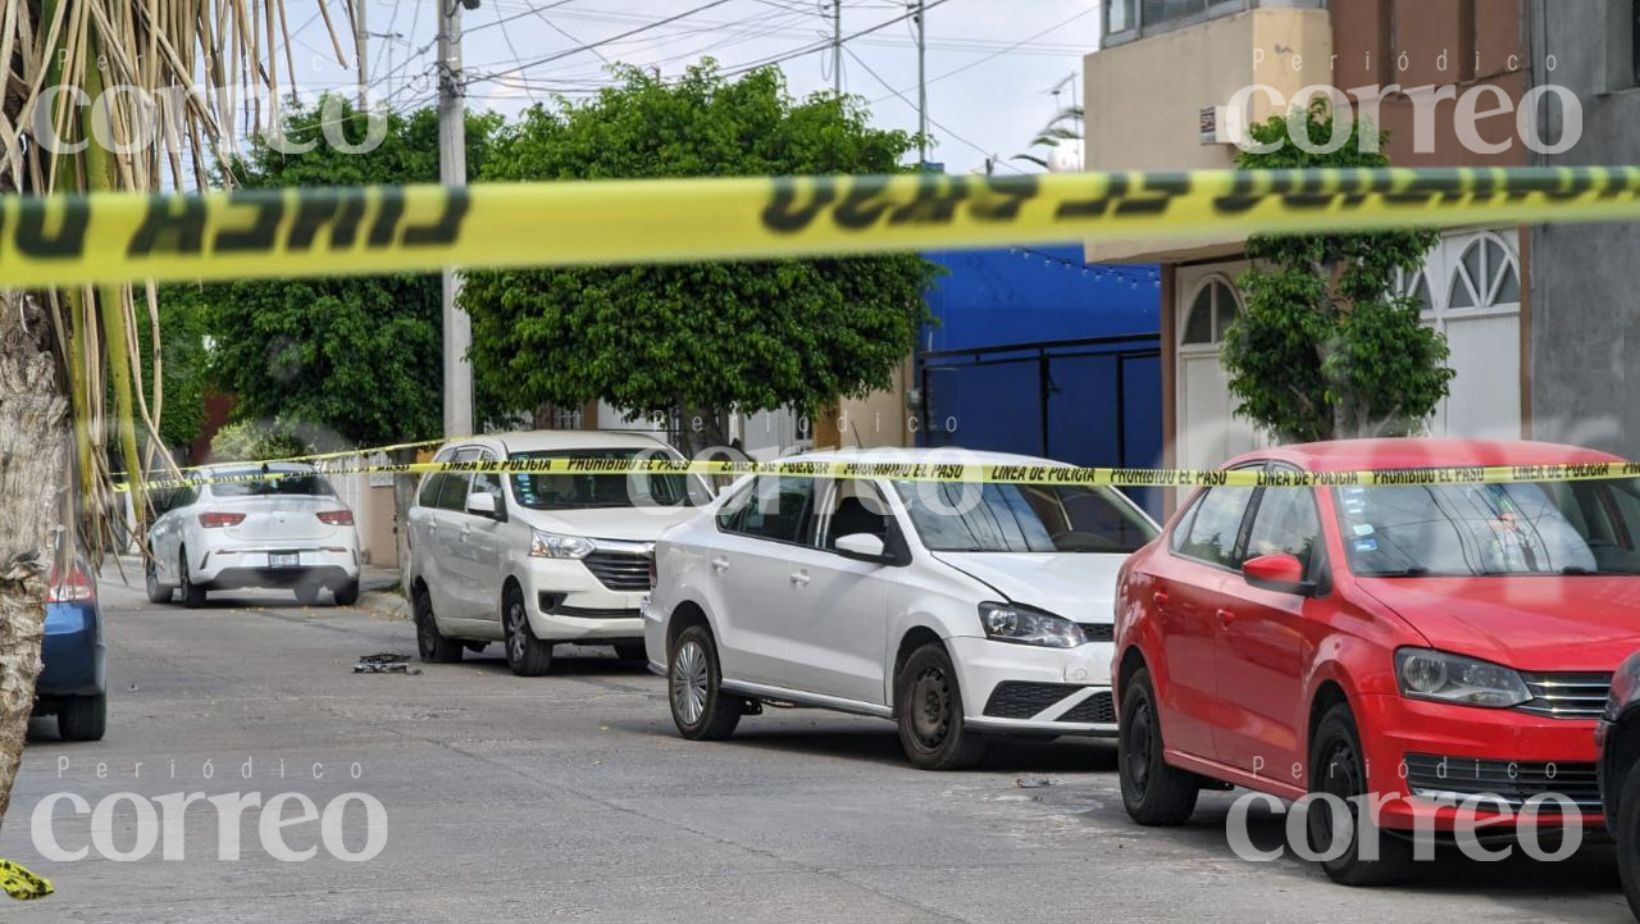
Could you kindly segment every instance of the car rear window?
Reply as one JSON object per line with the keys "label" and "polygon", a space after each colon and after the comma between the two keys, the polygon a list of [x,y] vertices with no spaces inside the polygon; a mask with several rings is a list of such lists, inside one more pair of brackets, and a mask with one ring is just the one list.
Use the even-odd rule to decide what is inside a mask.
{"label": "car rear window", "polygon": [[266,474],[259,469],[213,471],[213,477],[236,478],[250,478],[243,481],[223,481],[211,485],[210,490],[213,496],[221,498],[264,496],[314,496],[329,497],[337,494],[327,479],[317,474],[301,473],[277,477],[258,477]]}

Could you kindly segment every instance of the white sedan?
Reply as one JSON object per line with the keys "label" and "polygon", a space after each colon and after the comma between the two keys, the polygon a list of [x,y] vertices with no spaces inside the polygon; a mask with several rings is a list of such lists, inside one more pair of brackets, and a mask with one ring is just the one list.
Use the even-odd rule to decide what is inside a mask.
{"label": "white sedan", "polygon": [[[680,734],[693,739],[721,739],[765,703],[819,707],[896,720],[905,756],[918,768],[952,769],[977,763],[989,734],[1114,736],[1117,719],[1110,692],[1115,578],[1123,559],[1157,535],[1156,525],[1122,493],[1102,487],[855,480],[768,475],[745,479],[699,517],[664,534],[657,545],[657,586],[644,610],[646,646],[652,669],[667,676],[671,711]],[[881,462],[951,462],[950,453],[900,449],[891,453],[847,452],[803,456],[794,461]],[[1052,467],[1062,463],[990,453],[966,453],[968,462]]]}
{"label": "white sedan", "polygon": [[291,588],[302,603],[315,603],[322,589],[329,589],[338,605],[350,605],[358,600],[360,565],[359,542],[351,510],[340,501],[329,481],[306,466],[291,464],[255,465],[242,463],[211,466],[192,473],[200,477],[225,477],[233,480],[156,492],[156,519],[149,533],[151,554],[146,569],[147,594],[152,602],[167,602],[177,593],[189,608],[205,605],[208,591],[252,587]]}

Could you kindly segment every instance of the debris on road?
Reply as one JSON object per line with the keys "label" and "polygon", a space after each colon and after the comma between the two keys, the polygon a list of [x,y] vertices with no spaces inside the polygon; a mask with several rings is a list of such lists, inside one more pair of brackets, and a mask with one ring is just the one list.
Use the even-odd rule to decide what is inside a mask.
{"label": "debris on road", "polygon": [[412,675],[418,675],[423,672],[419,669],[411,669],[409,666],[410,656],[391,653],[381,653],[361,657],[353,669],[353,673],[402,673]]}
{"label": "debris on road", "polygon": [[1022,778],[1016,778],[1016,787],[1024,789],[1046,788],[1054,785],[1053,781],[1046,778]]}

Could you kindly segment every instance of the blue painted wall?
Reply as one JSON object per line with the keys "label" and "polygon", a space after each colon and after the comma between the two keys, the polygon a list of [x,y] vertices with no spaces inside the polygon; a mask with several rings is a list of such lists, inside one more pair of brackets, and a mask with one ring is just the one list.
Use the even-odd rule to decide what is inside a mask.
{"label": "blue painted wall", "polygon": [[[932,253],[925,256],[947,269],[927,299],[938,322],[925,329],[919,360],[920,381],[926,388],[927,423],[920,432],[921,444],[1042,455],[1084,466],[1155,467],[1162,462],[1161,369],[1159,355],[1159,289],[1156,266],[1085,266],[1080,245],[1059,247]],[[1154,514],[1160,513],[1160,494],[1143,490],[1131,493]],[[1129,338],[1113,344],[1075,344],[1096,338]],[[977,355],[937,356],[944,351],[985,351]],[[1031,350],[997,349],[1031,343]]]}
{"label": "blue painted wall", "polygon": [[935,351],[1067,339],[1159,333],[1159,292],[1156,265],[1084,267],[1081,245],[1016,249],[931,252],[924,256],[945,268],[947,274],[937,282],[927,301],[940,323],[929,327],[921,347]]}

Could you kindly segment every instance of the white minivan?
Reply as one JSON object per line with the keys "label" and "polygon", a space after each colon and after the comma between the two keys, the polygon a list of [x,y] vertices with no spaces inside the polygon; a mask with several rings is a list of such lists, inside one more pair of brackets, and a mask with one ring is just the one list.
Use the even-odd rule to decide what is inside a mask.
{"label": "white minivan", "polygon": [[[694,515],[711,496],[702,480],[680,475],[570,475],[439,472],[424,477],[409,516],[411,598],[420,655],[427,662],[460,661],[464,649],[481,650],[490,642],[504,641],[508,664],[517,675],[536,676],[549,672],[555,643],[611,645],[622,659],[644,659],[640,602],[652,586],[653,543],[662,531]],[[587,458],[621,461],[656,458],[682,459],[670,446],[643,434],[562,430],[493,435],[453,441],[440,449],[434,461],[461,462]]]}
{"label": "white minivan", "polygon": [[[721,739],[765,703],[820,707],[895,720],[907,759],[925,769],[954,769],[978,762],[989,734],[1114,736],[1117,719],[1110,692],[1115,580],[1122,561],[1158,533],[1154,522],[1121,492],[1101,487],[1012,483],[900,481],[761,475],[741,480],[700,516],[666,533],[657,545],[657,585],[645,609],[645,638],[652,671],[666,675],[674,724],[689,739]],[[951,462],[949,450],[840,451],[796,457],[801,462]],[[964,453],[964,460],[983,465],[1064,467],[1060,462],[993,453]]]}

